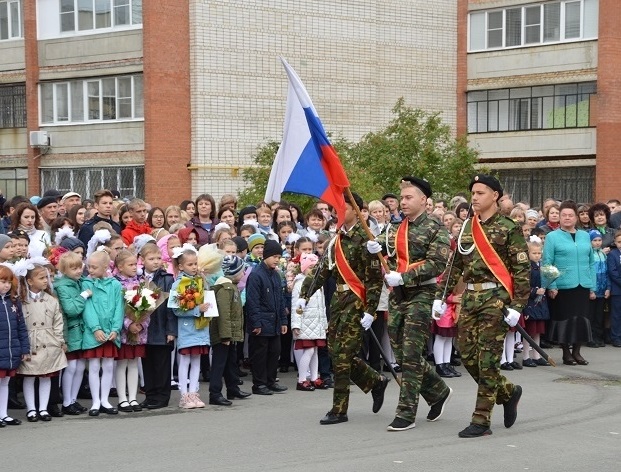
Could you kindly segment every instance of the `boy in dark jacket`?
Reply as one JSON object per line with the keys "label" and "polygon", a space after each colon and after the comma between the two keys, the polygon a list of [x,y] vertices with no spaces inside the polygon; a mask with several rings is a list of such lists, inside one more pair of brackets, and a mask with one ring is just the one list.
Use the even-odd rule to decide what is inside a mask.
{"label": "boy in dark jacket", "polygon": [[276,268],[282,255],[282,249],[279,243],[271,240],[266,240],[263,251],[263,261],[255,267],[248,278],[246,289],[247,330],[249,334],[249,342],[253,380],[253,393],[261,395],[270,395],[274,392],[284,392],[287,388],[276,383],[277,367],[281,349],[280,344],[280,335],[287,333],[287,319],[285,309],[284,295],[281,280]]}
{"label": "boy in dark jacket", "polygon": [[[170,356],[174,341],[177,335],[177,319],[171,308],[167,308],[167,303],[163,303],[151,314],[146,347],[146,357],[142,359],[146,398],[141,404],[142,408],[156,409],[167,407],[171,396],[171,373]],[[148,243],[141,249],[140,257],[144,267],[145,279],[150,281],[163,292],[169,293],[174,281],[173,276],[162,269],[162,258],[161,253],[157,245],[152,243]]]}

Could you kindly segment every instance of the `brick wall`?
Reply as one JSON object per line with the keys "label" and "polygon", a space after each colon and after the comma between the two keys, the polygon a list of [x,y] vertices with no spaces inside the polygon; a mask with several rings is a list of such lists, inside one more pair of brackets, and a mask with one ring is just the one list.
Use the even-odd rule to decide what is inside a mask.
{"label": "brick wall", "polygon": [[[36,6],[35,2],[23,2],[24,28],[25,50],[26,82],[27,132],[39,130],[38,105],[38,89],[39,75],[38,52],[36,13]],[[28,170],[28,191],[29,195],[40,195],[39,155],[41,149],[28,146],[27,150]]]}

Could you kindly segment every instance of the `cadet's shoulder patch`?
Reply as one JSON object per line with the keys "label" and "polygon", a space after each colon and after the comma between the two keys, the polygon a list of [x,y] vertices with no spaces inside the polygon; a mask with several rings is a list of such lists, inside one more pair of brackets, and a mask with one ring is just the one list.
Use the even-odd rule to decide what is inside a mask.
{"label": "cadet's shoulder patch", "polygon": [[379,259],[375,258],[371,260],[371,267],[379,267]]}
{"label": "cadet's shoulder patch", "polygon": [[528,261],[528,256],[526,252],[519,252],[517,255],[517,262],[521,262],[520,263]]}
{"label": "cadet's shoulder patch", "polygon": [[440,249],[440,255],[444,256],[448,256],[449,252],[448,248],[446,246],[442,246]]}

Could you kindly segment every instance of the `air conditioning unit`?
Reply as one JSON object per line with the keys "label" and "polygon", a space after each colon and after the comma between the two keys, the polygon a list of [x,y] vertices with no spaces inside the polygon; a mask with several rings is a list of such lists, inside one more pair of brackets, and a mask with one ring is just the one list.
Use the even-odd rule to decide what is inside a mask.
{"label": "air conditioning unit", "polygon": [[50,137],[47,131],[32,131],[29,136],[30,146],[35,147],[43,147],[50,146]]}

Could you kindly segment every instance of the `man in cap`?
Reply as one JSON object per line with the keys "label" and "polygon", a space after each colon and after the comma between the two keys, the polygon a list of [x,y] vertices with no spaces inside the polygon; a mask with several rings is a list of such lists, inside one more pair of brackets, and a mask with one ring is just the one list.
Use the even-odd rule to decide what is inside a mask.
{"label": "man in cap", "polygon": [[[530,266],[525,239],[518,224],[498,212],[498,201],[504,192],[497,179],[486,174],[477,174],[470,183],[471,199],[474,216],[464,223],[465,228],[459,239],[453,267],[448,282],[448,291],[452,290],[461,276],[466,284],[459,323],[459,346],[464,366],[478,384],[477,401],[470,425],[459,433],[459,437],[468,438],[484,436],[492,433],[490,429],[491,415],[494,404],[502,404],[504,408],[504,426],[510,428],[517,418],[517,407],[523,388],[507,381],[500,373],[500,361],[504,346],[505,335],[510,326],[517,324],[519,315],[529,296],[530,288],[529,276]],[[444,308],[440,300],[435,300],[434,309],[441,313]]]}
{"label": "man in cap", "polygon": [[390,212],[390,223],[397,223],[401,221],[404,215],[399,211],[399,200],[397,196],[393,193],[387,193],[382,197],[382,201],[384,201],[388,207]]}
{"label": "man in cap", "polygon": [[[335,424],[348,421],[347,413],[349,402],[350,379],[365,393],[372,392],[373,401],[372,412],[377,413],[382,406],[388,379],[376,371],[358,356],[362,346],[363,332],[371,326],[378,303],[382,285],[380,265],[378,259],[364,250],[364,244],[368,239],[359,222],[350,198],[345,194],[346,208],[344,221],[338,234],[329,244],[327,258],[323,264],[318,264],[314,274],[309,275],[303,282],[298,303],[293,309],[304,309],[307,300],[321,287],[330,276],[336,277],[336,292],[332,298],[328,334],[328,348],[333,362],[334,378],[333,407],[319,422],[323,425]],[[353,193],[354,200],[360,209],[363,204],[362,198]]]}
{"label": "man in cap", "polygon": [[426,203],[433,193],[430,184],[424,179],[407,176],[401,180],[401,208],[404,218],[399,226],[390,225],[387,232],[380,237],[379,242],[367,242],[369,252],[377,253],[382,250],[382,243],[390,256],[389,261],[392,271],[384,276],[387,284],[395,288],[389,298],[389,319],[388,330],[397,361],[402,369],[402,381],[396,415],[393,421],[388,427],[388,431],[404,431],[415,427],[415,421],[420,394],[431,407],[426,420],[435,422],[441,415],[452,391],[428,363],[423,354],[428,338],[432,304],[437,286],[436,277],[442,274],[446,268],[450,248],[449,235],[444,226],[426,213]]}
{"label": "man in cap", "polygon": [[64,209],[65,214],[68,214],[72,207],[76,206],[81,204],[81,195],[75,192],[66,192],[61,199],[60,204]]}
{"label": "man in cap", "polygon": [[58,214],[58,203],[56,198],[52,196],[43,196],[37,204],[37,208],[43,224],[43,228],[52,238],[50,227],[51,223],[57,218]]}

